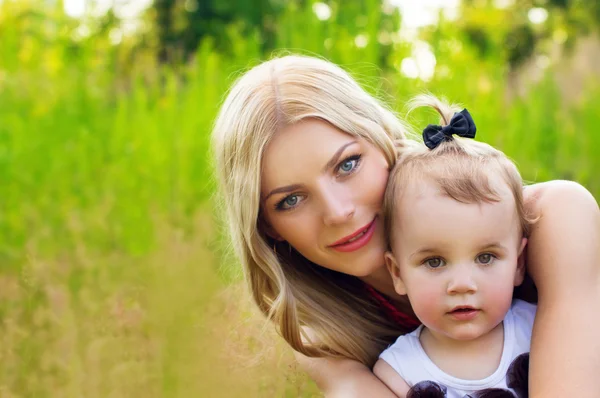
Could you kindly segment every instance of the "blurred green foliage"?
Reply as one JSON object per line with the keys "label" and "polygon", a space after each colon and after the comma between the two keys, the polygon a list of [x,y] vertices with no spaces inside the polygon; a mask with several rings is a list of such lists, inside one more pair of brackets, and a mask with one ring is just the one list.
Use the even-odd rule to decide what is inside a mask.
{"label": "blurred green foliage", "polygon": [[[158,37],[158,52],[160,62],[187,60],[192,55],[203,40],[210,39],[214,44],[217,51],[228,54],[235,53],[236,41],[229,33],[233,25],[241,35],[250,35],[254,34],[262,54],[266,54],[281,46],[279,36],[285,31],[290,30],[286,23],[291,22],[304,25],[307,29],[318,24],[318,15],[312,11],[311,7],[315,2],[304,0],[283,1],[279,0],[233,0],[225,2],[212,0],[205,1],[191,0],[156,0],[148,11],[146,18],[151,24]],[[379,0],[360,1],[356,0],[348,0],[343,2],[331,1],[321,4],[334,10],[335,25],[346,27],[350,35],[355,36],[365,27],[367,21],[371,22],[371,28],[390,34],[398,29],[398,12],[381,13],[381,5]],[[297,18],[294,13],[300,10],[306,11]],[[291,29],[296,33],[308,33],[306,31]]]}
{"label": "blurred green foliage", "polygon": [[[0,395],[9,397],[232,396],[313,396],[317,389],[293,369],[291,358],[277,351],[242,375],[231,370],[241,352],[250,359],[273,345],[253,339],[260,331],[238,299],[237,295],[216,295],[239,271],[229,257],[216,257],[218,231],[214,226],[214,186],[208,144],[212,122],[229,84],[247,68],[274,54],[293,52],[324,56],[348,69],[370,91],[403,115],[404,101],[426,90],[466,105],[477,120],[479,138],[502,149],[517,162],[526,180],[533,181],[563,178],[579,181],[599,197],[600,133],[600,87],[597,76],[586,79],[582,90],[566,98],[556,78],[564,71],[557,64],[541,70],[538,81],[514,80],[521,65],[541,54],[550,54],[553,44],[575,46],[577,37],[598,31],[598,2],[570,1],[517,1],[507,8],[497,8],[489,1],[464,1],[458,19],[441,19],[439,24],[424,28],[415,42],[398,33],[403,24],[398,10],[376,0],[316,3],[308,1],[204,2],[158,0],[140,19],[141,24],[132,35],[114,12],[75,19],[65,16],[60,3],[4,0],[0,5],[0,231]],[[435,58],[435,72],[429,79],[409,78],[399,70],[423,45]],[[549,14],[545,24],[531,25],[527,15],[532,6],[545,7]],[[416,112],[409,120],[417,126],[432,122],[432,113]],[[224,341],[236,341],[228,361],[219,357]],[[247,330],[236,328],[241,318]]]}
{"label": "blurred green foliage", "polygon": [[[155,0],[146,16],[158,37],[158,52],[161,62],[188,59],[195,51],[203,39],[210,38],[215,41],[217,49],[222,52],[229,52],[234,45],[227,33],[228,27],[235,24],[245,34],[255,31],[259,40],[261,51],[266,54],[278,47],[277,36],[285,27],[285,20],[280,17],[291,9],[310,9],[311,4],[325,5],[333,11],[335,23],[346,27],[354,37],[359,34],[367,19],[373,22],[377,21],[377,35],[390,35],[398,30],[398,12],[389,2],[373,1],[348,1],[328,0],[321,2],[298,0],[283,2],[279,0],[232,0],[227,2],[188,0]],[[594,32],[600,23],[600,3],[594,1],[574,0],[465,0],[461,4],[460,18],[452,24],[454,29],[460,31],[479,51],[480,57],[485,58],[492,52],[502,51],[510,67],[517,67],[537,50],[543,50],[556,36],[569,47],[573,46],[577,37]],[[545,16],[541,22],[531,23],[530,17],[532,10]],[[318,13],[310,13],[299,20],[303,23],[318,19]],[[389,46],[390,42],[380,41],[380,46]],[[390,12],[380,13],[382,7]],[[385,57],[380,63],[385,64]]]}

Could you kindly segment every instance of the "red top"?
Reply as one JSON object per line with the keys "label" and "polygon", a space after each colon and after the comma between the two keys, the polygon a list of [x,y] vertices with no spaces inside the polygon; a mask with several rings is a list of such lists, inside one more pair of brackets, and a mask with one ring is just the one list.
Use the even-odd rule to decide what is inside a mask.
{"label": "red top", "polygon": [[376,299],[382,306],[384,310],[388,315],[391,319],[399,325],[403,327],[411,329],[415,329],[422,324],[420,321],[400,311],[386,298],[380,293],[372,287],[365,283],[365,286],[370,295]]}

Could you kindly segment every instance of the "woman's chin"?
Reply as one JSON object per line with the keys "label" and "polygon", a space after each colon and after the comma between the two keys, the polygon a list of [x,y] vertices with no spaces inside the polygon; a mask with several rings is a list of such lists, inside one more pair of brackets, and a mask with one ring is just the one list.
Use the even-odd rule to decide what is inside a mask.
{"label": "woman's chin", "polygon": [[389,275],[384,263],[384,252],[371,250],[356,258],[351,262],[337,262],[337,264],[343,264],[344,268],[341,272],[361,278],[365,278],[376,275],[381,275],[384,273],[389,276]]}
{"label": "woman's chin", "polygon": [[363,265],[362,269],[357,270],[353,275],[360,278],[365,278],[374,277],[378,275],[382,275],[386,277],[390,277],[388,272],[384,264],[380,263],[381,264],[377,266],[365,267]]}
{"label": "woman's chin", "polygon": [[325,268],[360,278],[365,278],[374,275],[383,275],[384,272],[389,276],[384,263],[384,252],[382,245],[381,249],[377,248],[362,248],[368,250],[359,250],[349,253],[328,253],[328,257],[322,256],[309,260]]}

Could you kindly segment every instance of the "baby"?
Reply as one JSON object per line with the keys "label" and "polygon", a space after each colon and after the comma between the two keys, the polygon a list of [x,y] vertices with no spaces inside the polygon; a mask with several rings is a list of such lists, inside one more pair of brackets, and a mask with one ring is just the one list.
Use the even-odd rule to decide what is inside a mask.
{"label": "baby", "polygon": [[382,353],[373,372],[398,396],[434,396],[445,397],[526,396],[528,356],[532,328],[536,306],[520,300],[513,300],[513,289],[524,281],[524,250],[531,221],[524,211],[522,192],[523,184],[517,168],[503,153],[487,145],[473,140],[477,128],[467,110],[454,114],[454,109],[431,96],[420,97],[419,105],[432,105],[442,116],[443,126],[430,125],[423,132],[424,143],[401,149],[398,163],[391,172],[384,205],[387,235],[390,240],[390,251],[386,253],[386,264],[392,276],[396,293],[407,296],[422,325],[410,334],[402,336]]}

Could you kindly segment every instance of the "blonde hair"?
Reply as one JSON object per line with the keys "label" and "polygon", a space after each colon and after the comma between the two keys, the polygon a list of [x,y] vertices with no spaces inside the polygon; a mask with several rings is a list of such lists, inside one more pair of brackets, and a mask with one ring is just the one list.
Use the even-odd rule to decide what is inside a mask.
{"label": "blonde hair", "polygon": [[308,118],[319,118],[350,135],[363,138],[381,150],[391,168],[395,162],[397,145],[405,141],[405,127],[392,112],[365,91],[341,68],[327,61],[312,57],[288,55],[270,60],[253,68],[240,77],[232,86],[217,117],[212,136],[217,173],[233,246],[244,268],[244,273],[254,300],[264,315],[274,323],[278,331],[294,350],[311,357],[331,356],[351,358],[372,366],[379,354],[402,330],[388,318],[374,299],[366,292],[364,284],[358,278],[330,270],[312,263],[294,250],[273,250],[274,241],[261,229],[260,200],[262,155],[273,136],[284,127]]}
{"label": "blonde hair", "polygon": [[[407,146],[400,152],[396,165],[390,174],[384,200],[383,208],[385,223],[385,235],[390,242],[395,229],[392,227],[396,214],[396,204],[402,194],[404,188],[415,181],[426,179],[436,183],[443,193],[457,201],[467,203],[496,202],[500,201],[499,193],[494,189],[490,179],[491,176],[499,176],[510,190],[514,199],[523,235],[528,236],[531,224],[536,220],[526,213],[523,198],[523,181],[515,164],[502,152],[484,143],[452,136],[431,150],[421,143],[415,142]],[[449,124],[454,113],[460,111],[460,107],[448,104],[431,95],[421,95],[411,101],[411,109],[424,106],[432,107],[440,114],[442,127]]]}

